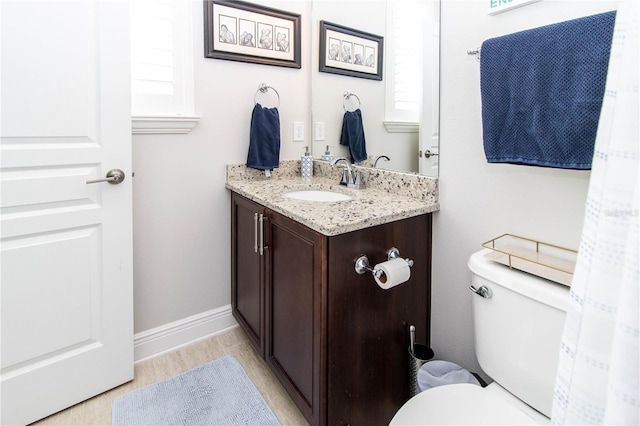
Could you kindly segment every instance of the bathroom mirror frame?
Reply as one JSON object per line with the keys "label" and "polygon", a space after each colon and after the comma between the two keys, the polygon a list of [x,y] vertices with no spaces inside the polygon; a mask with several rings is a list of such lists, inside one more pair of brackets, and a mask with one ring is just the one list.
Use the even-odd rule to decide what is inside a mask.
{"label": "bathroom mirror frame", "polygon": [[[428,1],[429,12],[425,19],[424,41],[422,50],[424,75],[422,91],[422,105],[419,123],[388,119],[386,105],[388,80],[390,76],[388,62],[392,60],[393,42],[387,27],[391,16],[388,10],[389,2],[395,2],[400,0],[376,0],[364,3],[360,0],[311,0],[311,45],[313,49],[310,80],[311,84],[311,125],[312,153],[315,159],[321,158],[328,145],[333,157],[348,157],[348,147],[340,145],[339,140],[343,116],[343,94],[347,92],[355,94],[360,100],[367,146],[368,160],[358,165],[371,167],[376,157],[383,155],[390,157],[391,161],[380,161],[377,167],[397,171],[415,173],[437,177],[439,158],[439,38],[440,0]],[[326,21],[380,35],[384,38],[384,58],[383,79],[378,81],[320,72],[319,48],[321,21]],[[315,137],[324,134],[324,139]]]}

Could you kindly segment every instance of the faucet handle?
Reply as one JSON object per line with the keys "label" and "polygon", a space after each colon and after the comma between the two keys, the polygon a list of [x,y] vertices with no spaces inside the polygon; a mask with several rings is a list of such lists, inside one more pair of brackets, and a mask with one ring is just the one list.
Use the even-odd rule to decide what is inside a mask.
{"label": "faucet handle", "polygon": [[351,176],[349,172],[348,168],[345,167],[343,170],[342,179],[341,177],[340,185],[343,185],[348,186],[351,182]]}
{"label": "faucet handle", "polygon": [[353,173],[352,180],[349,182],[348,187],[357,189],[361,189],[364,188],[364,183],[362,182],[361,175],[360,171],[354,169]]}

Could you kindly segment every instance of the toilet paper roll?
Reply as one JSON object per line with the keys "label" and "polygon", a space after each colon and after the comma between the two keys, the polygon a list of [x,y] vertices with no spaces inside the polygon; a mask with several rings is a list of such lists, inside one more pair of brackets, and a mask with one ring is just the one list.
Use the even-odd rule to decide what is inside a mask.
{"label": "toilet paper roll", "polygon": [[380,288],[384,289],[388,289],[403,283],[409,280],[411,273],[408,263],[403,258],[396,258],[375,265],[374,269],[381,270],[382,274],[378,277],[374,276],[376,281]]}

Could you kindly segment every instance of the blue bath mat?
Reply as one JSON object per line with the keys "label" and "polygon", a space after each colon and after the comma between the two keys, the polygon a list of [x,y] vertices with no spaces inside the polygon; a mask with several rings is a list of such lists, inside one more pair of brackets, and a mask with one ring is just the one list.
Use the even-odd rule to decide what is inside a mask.
{"label": "blue bath mat", "polygon": [[281,425],[237,360],[231,356],[226,356],[172,378],[134,390],[119,397],[114,401],[112,415],[112,425],[226,425]]}

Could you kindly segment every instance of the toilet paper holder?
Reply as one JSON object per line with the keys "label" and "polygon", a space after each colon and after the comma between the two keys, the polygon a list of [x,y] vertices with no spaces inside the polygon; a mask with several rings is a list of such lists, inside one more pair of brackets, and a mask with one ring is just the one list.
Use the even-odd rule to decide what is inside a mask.
{"label": "toilet paper holder", "polygon": [[[372,273],[375,277],[380,278],[383,272],[382,270],[372,268],[369,263],[367,255],[361,254],[355,261],[355,271],[361,275],[368,271]],[[393,247],[387,251],[387,259],[390,260],[398,258],[401,258],[400,253],[398,249]],[[402,260],[406,261],[409,267],[412,267],[414,263],[411,259],[406,258]]]}

